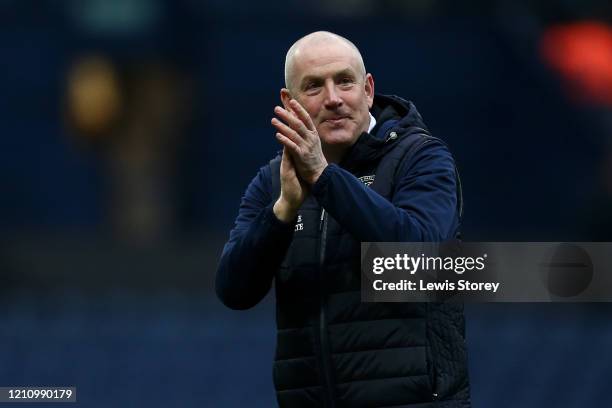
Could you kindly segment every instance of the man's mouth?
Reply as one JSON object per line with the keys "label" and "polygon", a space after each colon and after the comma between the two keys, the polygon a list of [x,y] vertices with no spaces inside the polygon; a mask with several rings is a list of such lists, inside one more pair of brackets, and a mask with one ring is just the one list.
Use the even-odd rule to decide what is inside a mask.
{"label": "man's mouth", "polygon": [[325,121],[333,126],[343,125],[344,121],[348,119],[348,116],[336,116],[325,119],[324,123]]}

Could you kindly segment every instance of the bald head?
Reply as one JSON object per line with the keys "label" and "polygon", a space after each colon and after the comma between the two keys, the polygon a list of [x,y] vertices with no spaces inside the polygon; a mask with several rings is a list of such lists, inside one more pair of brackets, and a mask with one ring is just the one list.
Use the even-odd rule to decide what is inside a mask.
{"label": "bald head", "polygon": [[291,46],[286,55],[285,64],[285,85],[291,92],[295,87],[295,67],[299,60],[307,57],[308,53],[311,51],[336,48],[348,50],[355,60],[356,67],[361,75],[365,76],[366,72],[363,59],[358,49],[352,42],[345,38],[336,34],[325,31],[318,31],[309,34],[299,39]]}

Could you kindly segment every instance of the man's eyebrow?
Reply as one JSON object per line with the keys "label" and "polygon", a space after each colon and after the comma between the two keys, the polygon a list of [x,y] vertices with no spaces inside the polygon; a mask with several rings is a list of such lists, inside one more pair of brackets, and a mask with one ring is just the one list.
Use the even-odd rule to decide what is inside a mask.
{"label": "man's eyebrow", "polygon": [[355,73],[352,69],[348,68],[347,68],[340,71],[335,74],[334,75],[335,78],[343,76],[347,76],[356,77],[356,75]]}
{"label": "man's eyebrow", "polygon": [[300,85],[302,86],[308,83],[309,82],[320,81],[322,78],[318,76],[312,75],[308,75],[301,79]]}
{"label": "man's eyebrow", "polygon": [[[355,71],[350,68],[346,68],[333,74],[333,78],[336,78],[346,76],[356,77]],[[322,77],[314,75],[307,75],[301,80],[300,85],[301,87],[305,86],[307,83],[312,82],[322,81]]]}

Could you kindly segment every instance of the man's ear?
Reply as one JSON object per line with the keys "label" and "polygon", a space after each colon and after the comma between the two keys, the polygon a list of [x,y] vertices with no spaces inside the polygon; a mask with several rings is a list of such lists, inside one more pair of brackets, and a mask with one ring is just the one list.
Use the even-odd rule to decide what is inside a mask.
{"label": "man's ear", "polygon": [[367,73],[365,79],[365,91],[367,99],[368,104],[368,108],[371,108],[373,104],[374,94],[374,79],[372,75],[373,74]]}
{"label": "man's ear", "polygon": [[283,105],[285,109],[290,110],[289,100],[293,99],[291,95],[289,90],[286,88],[282,88],[280,93],[280,97]]}

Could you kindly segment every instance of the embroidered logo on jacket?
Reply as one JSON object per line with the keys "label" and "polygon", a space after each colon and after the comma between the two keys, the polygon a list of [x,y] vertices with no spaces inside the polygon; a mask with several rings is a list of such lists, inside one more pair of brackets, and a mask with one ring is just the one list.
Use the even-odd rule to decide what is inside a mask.
{"label": "embroidered logo on jacket", "polygon": [[359,181],[360,179],[366,186],[370,186],[374,181],[375,177],[375,175],[369,175],[365,176],[359,177]]}
{"label": "embroidered logo on jacket", "polygon": [[298,216],[295,227],[294,231],[299,231],[303,230],[304,226],[303,224],[302,215],[298,215]]}

